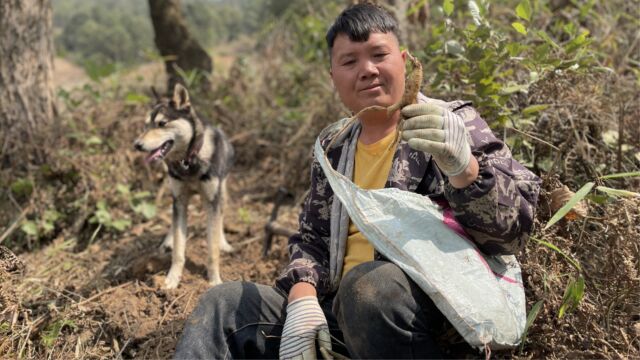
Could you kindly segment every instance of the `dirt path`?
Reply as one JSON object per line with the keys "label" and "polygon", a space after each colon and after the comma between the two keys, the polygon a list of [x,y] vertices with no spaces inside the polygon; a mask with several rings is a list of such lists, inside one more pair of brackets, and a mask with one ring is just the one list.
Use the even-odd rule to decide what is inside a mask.
{"label": "dirt path", "polygon": [[[124,70],[114,76],[119,76],[118,80],[121,85],[135,85],[143,82],[148,86],[154,85],[155,87],[164,86],[166,79],[164,71],[164,64],[159,61],[155,61],[135,66]],[[247,38],[241,38],[232,43],[224,44],[208,49],[214,64],[214,74],[220,76],[226,76],[233,63],[241,54],[245,54],[249,52],[253,45],[253,39]],[[69,90],[83,85],[92,81],[82,67],[62,57],[54,57],[54,87]]]}
{"label": "dirt path", "polygon": [[62,88],[66,90],[83,85],[85,83],[90,81],[90,80],[83,68],[61,57],[56,57],[54,60],[54,88]]}

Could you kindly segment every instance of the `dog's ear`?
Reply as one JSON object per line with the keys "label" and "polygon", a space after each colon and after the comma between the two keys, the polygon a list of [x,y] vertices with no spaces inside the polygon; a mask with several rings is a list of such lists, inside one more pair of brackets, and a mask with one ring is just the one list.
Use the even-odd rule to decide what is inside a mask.
{"label": "dog's ear", "polygon": [[176,110],[184,111],[185,110],[189,110],[191,105],[190,102],[189,95],[187,90],[184,86],[180,84],[176,84],[174,88],[174,92],[172,100],[174,106]]}
{"label": "dog's ear", "polygon": [[154,97],[156,104],[160,102],[161,102],[162,98],[161,97],[158,93],[155,87],[153,86],[150,87],[151,92]]}

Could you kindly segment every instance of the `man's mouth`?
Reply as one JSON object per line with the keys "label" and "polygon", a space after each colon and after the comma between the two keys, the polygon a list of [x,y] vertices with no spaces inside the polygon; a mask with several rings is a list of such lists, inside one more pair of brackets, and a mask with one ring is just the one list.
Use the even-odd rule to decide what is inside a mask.
{"label": "man's mouth", "polygon": [[174,142],[173,140],[168,140],[156,149],[152,150],[146,158],[146,163],[148,163],[162,159],[163,159],[173,146]]}
{"label": "man's mouth", "polygon": [[382,86],[382,84],[378,83],[376,84],[372,84],[365,87],[360,90],[361,91],[367,91],[376,89]]}

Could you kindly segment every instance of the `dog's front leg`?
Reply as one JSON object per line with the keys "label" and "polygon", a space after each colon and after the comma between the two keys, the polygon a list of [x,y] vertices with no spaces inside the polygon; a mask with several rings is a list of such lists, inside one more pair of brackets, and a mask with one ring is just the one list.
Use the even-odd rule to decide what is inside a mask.
{"label": "dog's front leg", "polygon": [[209,203],[207,207],[207,241],[209,254],[208,265],[208,277],[210,286],[214,286],[222,283],[220,275],[220,248],[221,242],[220,235],[223,224],[222,223],[222,214],[219,201],[214,201],[213,203]]}
{"label": "dog's front leg", "polygon": [[220,247],[223,252],[231,252],[235,249],[227,242],[224,232],[223,219],[224,210],[227,203],[228,194],[227,189],[227,182],[226,178],[222,180],[221,185],[220,198],[218,206],[219,208],[219,225],[220,226],[216,225],[217,230],[219,239]]}
{"label": "dog's front leg", "polygon": [[188,196],[185,194],[174,194],[172,222],[173,239],[172,258],[172,265],[165,281],[165,288],[170,289],[176,288],[180,281],[185,262],[185,251],[187,236],[187,214]]}
{"label": "dog's front leg", "polygon": [[172,222],[170,230],[165,237],[163,242],[161,246],[161,250],[166,251],[173,249],[173,239],[175,228],[173,221]]}

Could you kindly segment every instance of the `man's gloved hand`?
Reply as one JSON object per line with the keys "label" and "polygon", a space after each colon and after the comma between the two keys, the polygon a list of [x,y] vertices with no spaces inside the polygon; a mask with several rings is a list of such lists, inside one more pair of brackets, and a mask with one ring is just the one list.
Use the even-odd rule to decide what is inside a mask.
{"label": "man's gloved hand", "polygon": [[414,149],[432,154],[438,166],[444,174],[450,177],[461,174],[469,165],[471,153],[464,122],[461,117],[446,109],[435,105],[422,103],[409,105],[400,110],[405,119],[402,129],[402,138]]}
{"label": "man's gloved hand", "polygon": [[331,341],[326,319],[316,296],[306,296],[295,300],[287,305],[287,314],[283,330],[279,353],[280,359],[291,359],[316,360],[316,351],[315,342],[317,337],[320,346],[331,350]]}

